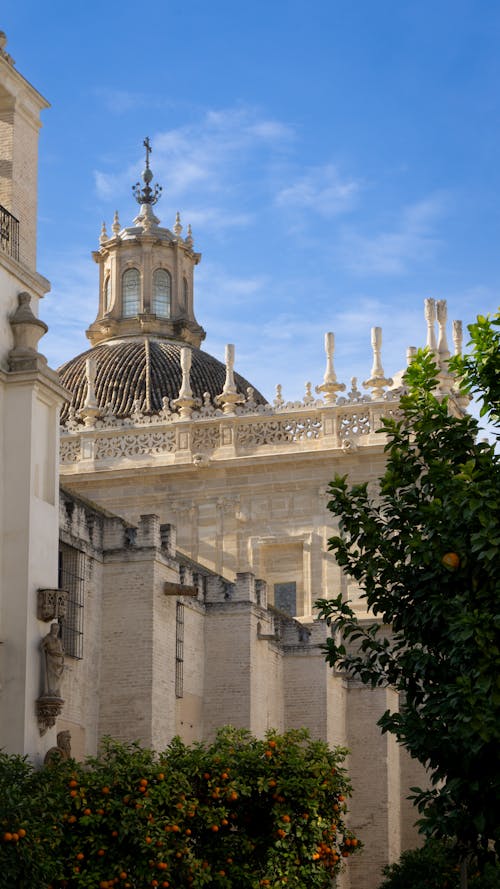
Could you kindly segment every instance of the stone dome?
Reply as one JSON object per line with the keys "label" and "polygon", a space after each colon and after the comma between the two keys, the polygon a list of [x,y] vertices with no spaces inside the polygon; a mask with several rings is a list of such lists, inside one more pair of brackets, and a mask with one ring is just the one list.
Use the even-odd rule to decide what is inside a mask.
{"label": "stone dome", "polygon": [[[102,409],[108,408],[117,417],[129,417],[136,401],[144,413],[157,413],[162,409],[164,397],[170,400],[178,398],[182,380],[180,357],[181,349],[187,343],[143,337],[101,343],[65,363],[58,370],[63,385],[72,393],[71,405],[76,411],[83,408],[87,392],[86,361],[90,356],[95,359],[96,372],[95,381],[95,394],[97,405]],[[204,393],[208,392],[212,402],[222,392],[226,375],[225,364],[198,348],[191,347],[192,359],[190,379],[193,395],[203,401]],[[236,372],[234,376],[238,392],[245,397],[250,383]],[[261,405],[267,402],[261,393],[254,389],[253,399]],[[62,421],[67,417],[70,405],[66,403],[61,414]]]}

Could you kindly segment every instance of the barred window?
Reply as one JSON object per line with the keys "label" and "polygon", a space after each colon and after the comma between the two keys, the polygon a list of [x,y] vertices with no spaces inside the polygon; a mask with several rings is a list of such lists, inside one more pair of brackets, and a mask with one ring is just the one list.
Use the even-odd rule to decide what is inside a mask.
{"label": "barred window", "polygon": [[61,544],[59,552],[59,588],[69,592],[66,616],[59,620],[61,631],[61,638],[66,655],[79,659],[83,659],[83,627],[85,584],[85,554],[65,544]]}
{"label": "barred window", "polygon": [[184,653],[184,604],[181,602],[176,602],[176,642],[175,665],[175,692],[177,698],[183,698],[183,675]]}
{"label": "barred window", "polygon": [[292,616],[295,616],[297,612],[296,605],[296,582],[283,582],[274,584],[274,604],[276,608]]}

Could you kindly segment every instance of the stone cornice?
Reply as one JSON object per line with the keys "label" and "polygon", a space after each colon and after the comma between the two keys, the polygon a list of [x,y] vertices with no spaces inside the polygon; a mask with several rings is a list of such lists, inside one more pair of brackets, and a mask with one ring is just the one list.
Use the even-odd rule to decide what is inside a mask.
{"label": "stone cornice", "polygon": [[15,69],[13,62],[8,61],[4,54],[0,54],[0,78],[6,90],[12,94],[16,99],[23,94],[29,98],[33,104],[39,111],[50,107],[50,103],[35,89],[28,80]]}
{"label": "stone cornice", "polygon": [[10,371],[0,370],[0,380],[7,385],[23,387],[30,384],[40,387],[50,392],[55,402],[62,403],[70,399],[71,395],[61,384],[58,374],[46,365],[44,357],[39,355],[35,367],[29,369]]}
{"label": "stone cornice", "polygon": [[22,262],[11,257],[6,253],[0,250],[0,266],[2,266],[20,283],[20,290],[23,286],[39,298],[42,298],[51,288],[50,282],[43,276],[37,272],[30,269]]}

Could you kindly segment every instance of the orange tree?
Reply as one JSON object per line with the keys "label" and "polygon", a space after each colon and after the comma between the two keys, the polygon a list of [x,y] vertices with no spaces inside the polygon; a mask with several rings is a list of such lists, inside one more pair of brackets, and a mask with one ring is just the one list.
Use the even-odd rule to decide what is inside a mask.
{"label": "orange tree", "polygon": [[3,837],[0,847],[0,870],[8,886],[62,889],[145,889],[149,887],[211,887],[249,889],[306,885],[312,889],[328,888],[346,858],[361,847],[344,822],[350,786],[342,765],[346,750],[331,750],[323,742],[311,740],[304,729],[280,735],[270,731],[264,740],[257,740],[244,731],[228,728],[221,730],[213,744],[187,746],[176,738],[163,753],[106,741],[100,756],[81,764],[74,761],[58,763],[38,773],[19,758],[4,757],[0,762],[6,786],[16,773],[16,797],[0,802]]}
{"label": "orange tree", "polygon": [[[335,631],[326,646],[327,661],[373,687],[390,685],[401,693],[399,708],[385,713],[378,722],[429,770],[430,788],[413,788],[420,815],[420,829],[429,836],[452,839],[462,863],[462,886],[466,881],[466,860],[472,856],[482,866],[500,846],[500,720],[500,457],[494,445],[478,439],[478,422],[468,415],[451,415],[449,400],[435,397],[438,371],[431,354],[421,353],[404,375],[408,392],[400,399],[401,416],[385,420],[387,465],[374,497],[366,484],[350,485],[345,477],[336,476],[330,487],[329,509],[339,520],[339,534],[329,541],[339,565],[360,584],[361,596],[375,620],[362,622],[341,595],[319,603],[321,613]],[[482,403],[482,412],[496,429],[496,440],[500,442],[500,315],[493,320],[481,318],[470,328],[474,349],[465,359],[454,359],[454,367]]]}

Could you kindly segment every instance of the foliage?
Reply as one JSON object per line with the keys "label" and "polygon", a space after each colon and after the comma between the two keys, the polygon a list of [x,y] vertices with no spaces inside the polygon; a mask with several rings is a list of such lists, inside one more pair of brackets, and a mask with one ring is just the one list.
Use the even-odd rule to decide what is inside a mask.
{"label": "foliage", "polygon": [[464,389],[478,397],[481,403],[481,416],[488,415],[490,422],[498,426],[500,422],[500,310],[491,318],[479,315],[476,322],[468,327],[471,338],[469,345],[473,347],[468,355],[454,357],[450,363],[453,370],[462,377]]}
{"label": "foliage", "polygon": [[[448,843],[430,840],[421,848],[404,852],[398,862],[384,868],[384,874],[385,878],[378,889],[460,889],[460,868],[453,860],[453,850]],[[469,889],[500,889],[500,865],[487,864],[482,874],[471,868],[469,876]]]}
{"label": "foliage", "polygon": [[303,885],[316,889],[329,888],[344,859],[361,847],[343,823],[350,786],[342,765],[346,752],[340,748],[332,751],[323,742],[311,740],[305,730],[279,735],[270,731],[264,740],[255,740],[245,731],[227,728],[220,731],[214,744],[186,746],[177,737],[163,753],[107,741],[100,756],[83,764],[72,761],[56,763],[38,773],[20,758],[3,756],[0,762],[0,789],[16,788],[0,800],[4,842],[0,842],[0,871],[7,886],[65,889],[144,889],[148,887],[211,887],[249,889]]}
{"label": "foliage", "polygon": [[[385,420],[387,463],[376,494],[370,497],[366,483],[349,487],[346,478],[337,476],[330,487],[330,510],[340,518],[338,535],[329,541],[339,563],[360,585],[361,597],[376,620],[359,621],[349,603],[337,598],[320,602],[320,614],[336,629],[326,648],[327,661],[373,687],[389,684],[401,693],[399,712],[386,712],[378,723],[390,733],[429,769],[431,789],[412,788],[421,815],[420,828],[429,836],[455,837],[463,855],[474,853],[487,858],[488,840],[500,840],[500,573],[498,556],[500,541],[500,465],[493,446],[477,440],[477,422],[469,416],[451,416],[447,399],[440,401],[434,395],[438,371],[431,355],[421,351],[404,378],[409,392],[401,400],[401,417]],[[487,373],[490,386],[483,399],[491,398],[495,383],[490,360]],[[483,368],[476,364],[476,380],[482,379]],[[496,356],[497,380],[500,376],[500,351]]]}

